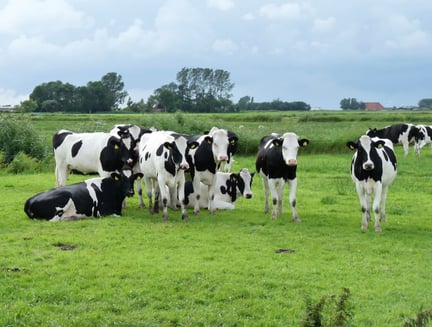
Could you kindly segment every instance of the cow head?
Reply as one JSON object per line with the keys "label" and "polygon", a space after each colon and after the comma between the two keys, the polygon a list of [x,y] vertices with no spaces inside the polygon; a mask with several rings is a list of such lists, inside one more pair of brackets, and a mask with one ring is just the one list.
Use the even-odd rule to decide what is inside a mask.
{"label": "cow head", "polygon": [[373,139],[366,135],[364,135],[359,138],[357,142],[350,141],[346,144],[348,148],[352,150],[356,150],[357,152],[356,160],[360,160],[361,168],[366,171],[370,171],[375,169],[375,163],[377,162],[378,156],[377,149],[381,149],[386,144],[386,140],[382,139]]}
{"label": "cow head", "polygon": [[169,142],[168,141],[164,143],[164,147],[170,151],[174,164],[178,166],[180,169],[185,170],[189,169],[189,164],[187,161],[186,156],[188,149],[192,149],[198,146],[198,143],[194,141],[188,142],[188,140],[183,136],[175,134],[173,141]]}
{"label": "cow head", "polygon": [[287,166],[297,166],[297,155],[299,147],[306,147],[309,143],[309,139],[299,139],[295,133],[288,132],[279,137],[275,138],[272,142],[275,147],[281,147],[282,156]]}
{"label": "cow head", "polygon": [[[204,137],[204,141],[211,145],[212,149],[213,156],[216,163],[223,162],[227,161],[229,159],[228,154],[228,147],[230,143],[227,130],[218,128],[214,127],[209,131],[208,136]],[[232,143],[237,142],[238,138],[236,136],[232,138]]]}
{"label": "cow head", "polygon": [[135,173],[135,175],[131,169],[124,169],[119,172],[115,172],[111,173],[110,177],[115,185],[117,185],[116,189],[120,191],[120,195],[124,197],[125,196],[130,197],[134,195],[134,182],[135,180],[139,180],[143,177],[143,173]]}
{"label": "cow head", "polygon": [[248,169],[246,168],[242,168],[238,174],[237,189],[241,194],[244,197],[248,199],[252,198],[253,194],[251,188],[253,180],[255,173],[250,173]]}
{"label": "cow head", "polygon": [[[122,139],[121,139],[112,135],[108,140],[106,147],[101,151],[100,157],[104,167],[108,171],[113,171],[121,168],[124,164],[131,165],[133,161],[131,153],[124,143]],[[111,166],[115,164],[115,167]]]}

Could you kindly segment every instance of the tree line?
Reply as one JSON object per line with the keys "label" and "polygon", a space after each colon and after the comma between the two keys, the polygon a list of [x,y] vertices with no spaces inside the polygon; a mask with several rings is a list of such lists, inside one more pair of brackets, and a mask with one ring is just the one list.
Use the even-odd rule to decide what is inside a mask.
{"label": "tree line", "polygon": [[[121,110],[128,112],[174,112],[178,111],[195,113],[234,112],[245,110],[311,110],[310,106],[303,101],[287,102],[277,99],[270,102],[254,102],[253,97],[248,96],[242,97],[236,104],[232,100],[232,91],[235,85],[231,81],[229,72],[221,69],[199,68],[183,68],[176,74],[176,81],[157,88],[147,100],[132,101],[124,87],[122,76],[114,72],[107,73],[98,81],[90,81],[84,86],[77,86],[59,81],[53,81],[41,84],[35,87],[27,100],[23,101],[16,109],[21,112],[45,112],[86,113],[109,112]],[[121,108],[123,103],[127,103],[125,107]]]}

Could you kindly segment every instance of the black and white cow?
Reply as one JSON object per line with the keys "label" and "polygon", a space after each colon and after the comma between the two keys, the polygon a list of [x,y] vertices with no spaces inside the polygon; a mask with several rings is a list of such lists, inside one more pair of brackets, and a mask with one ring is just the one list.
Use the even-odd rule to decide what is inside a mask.
{"label": "black and white cow", "polygon": [[418,156],[420,156],[421,148],[428,144],[432,147],[432,126],[424,125],[416,125],[417,131],[416,135],[415,136],[415,146],[414,144],[415,151]]}
{"label": "black and white cow", "polygon": [[100,177],[108,177],[111,173],[121,169],[126,165],[131,165],[133,161],[130,150],[121,137],[127,135],[127,131],[122,130],[120,135],[115,135],[112,133],[104,133],[100,132],[90,133],[76,133],[66,130],[61,130],[53,136],[52,142],[54,150],[54,156],[56,165],[55,169],[56,181],[57,186],[65,186],[70,171],[74,169],[82,173],[98,173]]}
{"label": "black and white cow", "polygon": [[366,135],[373,138],[376,137],[382,139],[389,139],[394,145],[399,144],[403,144],[404,153],[405,157],[409,151],[409,144],[415,141],[415,136],[417,131],[416,127],[412,124],[396,124],[394,125],[387,126],[381,129],[370,128],[366,131]]}
{"label": "black and white cow", "polygon": [[[366,231],[371,218],[370,213],[372,208],[375,220],[375,232],[382,232],[380,221],[385,221],[386,217],[385,204],[389,185],[393,182],[397,174],[397,162],[393,147],[393,143],[387,139],[371,138],[366,135],[362,135],[357,142],[347,142],[348,148],[356,151],[353,156],[351,166],[351,176],[356,185],[356,189],[360,202],[362,213],[363,213],[361,230]],[[371,209],[371,196],[374,192],[374,199]]]}
{"label": "black and white cow", "polygon": [[99,177],[85,180],[85,181],[65,186],[54,188],[36,195],[30,198],[25,202],[24,209],[29,218],[54,221],[69,220],[73,220],[91,217],[98,217],[110,215],[116,215],[120,216],[122,212],[122,203],[125,197],[133,196],[134,192],[133,186],[135,178],[141,178],[143,174],[134,175],[130,169],[119,172],[113,172],[107,177],[103,178]]}
{"label": "black and white cow", "polygon": [[265,196],[265,213],[269,213],[269,203],[268,198],[271,192],[273,206],[271,218],[277,220],[277,214],[283,214],[283,209],[282,204],[284,188],[287,181],[290,189],[289,200],[292,210],[292,217],[295,222],[300,222],[296,207],[296,198],[297,178],[296,174],[297,166],[297,155],[299,147],[306,147],[309,143],[308,139],[301,139],[294,133],[288,132],[281,135],[275,133],[263,137],[260,142],[256,162],[256,170],[262,178],[264,186]]}
{"label": "black and white cow", "polygon": [[190,168],[190,173],[193,185],[196,195],[196,200],[194,210],[195,215],[198,215],[200,210],[199,203],[199,199],[201,192],[201,182],[208,187],[209,201],[208,207],[211,214],[215,214],[214,201],[216,177],[217,168],[219,167],[221,163],[226,162],[229,158],[228,145],[235,146],[238,141],[238,137],[233,133],[230,135],[226,129],[220,129],[214,126],[207,134],[196,137],[190,137],[189,140],[198,143],[198,146],[191,146],[187,158]]}
{"label": "black and white cow", "polygon": [[[251,199],[253,195],[251,188],[255,172],[251,174],[247,168],[242,168],[239,173],[232,173],[216,172],[216,184],[214,200],[214,208],[221,210],[232,210],[236,207],[234,204],[239,197],[243,197],[247,199]],[[194,209],[197,198],[191,181],[186,181],[185,190],[185,197],[187,206]],[[205,185],[201,184],[201,193],[199,199],[199,204],[200,208],[208,209],[209,201],[208,192]]]}
{"label": "black and white cow", "polygon": [[[158,211],[159,201],[163,204],[163,218],[168,220],[168,206],[170,197],[177,198],[177,193],[181,205],[182,219],[188,219],[185,207],[184,196],[184,192],[185,178],[184,171],[190,167],[186,159],[186,153],[188,146],[197,146],[196,142],[189,143],[185,136],[171,132],[165,131],[157,131],[152,133],[142,135],[139,147],[139,160],[140,170],[143,174],[149,203],[149,209],[151,214]],[[153,193],[155,197],[155,205],[153,205]]]}

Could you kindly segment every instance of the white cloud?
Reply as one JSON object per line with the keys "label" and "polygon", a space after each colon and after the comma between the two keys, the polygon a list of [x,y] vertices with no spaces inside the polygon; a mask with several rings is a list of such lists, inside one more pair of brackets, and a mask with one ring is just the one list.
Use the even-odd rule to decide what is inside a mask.
{"label": "white cloud", "polygon": [[214,41],[212,48],[216,51],[219,52],[226,54],[232,54],[238,50],[238,48],[237,44],[233,42],[234,41],[227,39],[223,39],[225,40],[218,40]]}
{"label": "white cloud", "polygon": [[279,5],[273,3],[262,6],[259,10],[260,15],[265,18],[271,20],[298,20],[310,15],[310,8],[306,3],[305,5],[296,3],[287,2]]}
{"label": "white cloud", "polygon": [[222,11],[226,11],[232,9],[234,6],[234,1],[232,0],[207,0],[207,4],[210,8],[214,8]]}
{"label": "white cloud", "polygon": [[14,106],[20,104],[20,102],[25,100],[28,99],[28,95],[19,95],[13,90],[0,88],[0,105],[10,105]]}
{"label": "white cloud", "polygon": [[336,19],[333,17],[329,17],[325,19],[316,19],[313,24],[313,27],[315,31],[320,32],[327,32],[331,31],[334,27],[336,22]]}
{"label": "white cloud", "polygon": [[6,4],[0,11],[0,33],[8,35],[19,35],[26,34],[30,35],[45,34],[52,34],[61,32],[65,30],[73,30],[91,26],[94,21],[84,13],[76,10],[68,3],[64,0],[9,0]]}

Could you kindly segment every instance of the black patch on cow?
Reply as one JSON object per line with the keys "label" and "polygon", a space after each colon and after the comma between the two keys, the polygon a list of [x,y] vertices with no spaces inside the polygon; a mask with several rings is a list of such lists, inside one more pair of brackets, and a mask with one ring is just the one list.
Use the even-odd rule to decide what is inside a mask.
{"label": "black patch on cow", "polygon": [[146,161],[151,157],[150,152],[146,152],[144,158],[145,158],[145,162]]}
{"label": "black patch on cow", "polygon": [[[374,137],[383,138],[389,139],[392,143],[397,144],[399,141],[399,137],[408,130],[411,126],[412,125],[404,124],[396,124],[380,129],[369,129],[366,134],[370,137]],[[413,136],[411,131],[410,131],[408,136],[408,140],[410,140]]]}
{"label": "black patch on cow", "polygon": [[79,141],[73,144],[73,145],[71,149],[71,153],[72,157],[76,157],[79,151],[83,144],[82,140]]}
{"label": "black patch on cow", "polygon": [[282,178],[286,181],[296,179],[296,174],[297,166],[290,166],[286,165],[282,155],[282,147],[273,146],[273,147],[264,148],[262,145],[266,143],[269,138],[265,137],[261,140],[261,145],[257,156],[256,163],[256,171],[262,171],[269,178]]}
{"label": "black patch on cow", "polygon": [[130,158],[130,151],[126,147],[122,141],[118,138],[112,135],[108,140],[106,146],[102,150],[100,154],[100,160],[103,170],[108,172],[113,171],[119,170],[120,171]]}
{"label": "black patch on cow", "polygon": [[212,144],[204,140],[203,140],[197,149],[194,155],[195,162],[190,161],[189,164],[190,166],[194,166],[194,169],[198,171],[204,171],[208,170],[210,172],[214,174],[216,173],[216,169],[217,167],[214,158],[212,150]]}
{"label": "black patch on cow", "polygon": [[157,148],[156,153],[157,156],[161,156],[164,150],[164,144],[162,144]]}
{"label": "black patch on cow", "polygon": [[72,132],[60,132],[62,133],[57,133],[53,136],[52,140],[53,148],[56,149],[62,144],[64,140],[67,136],[72,134]]}

